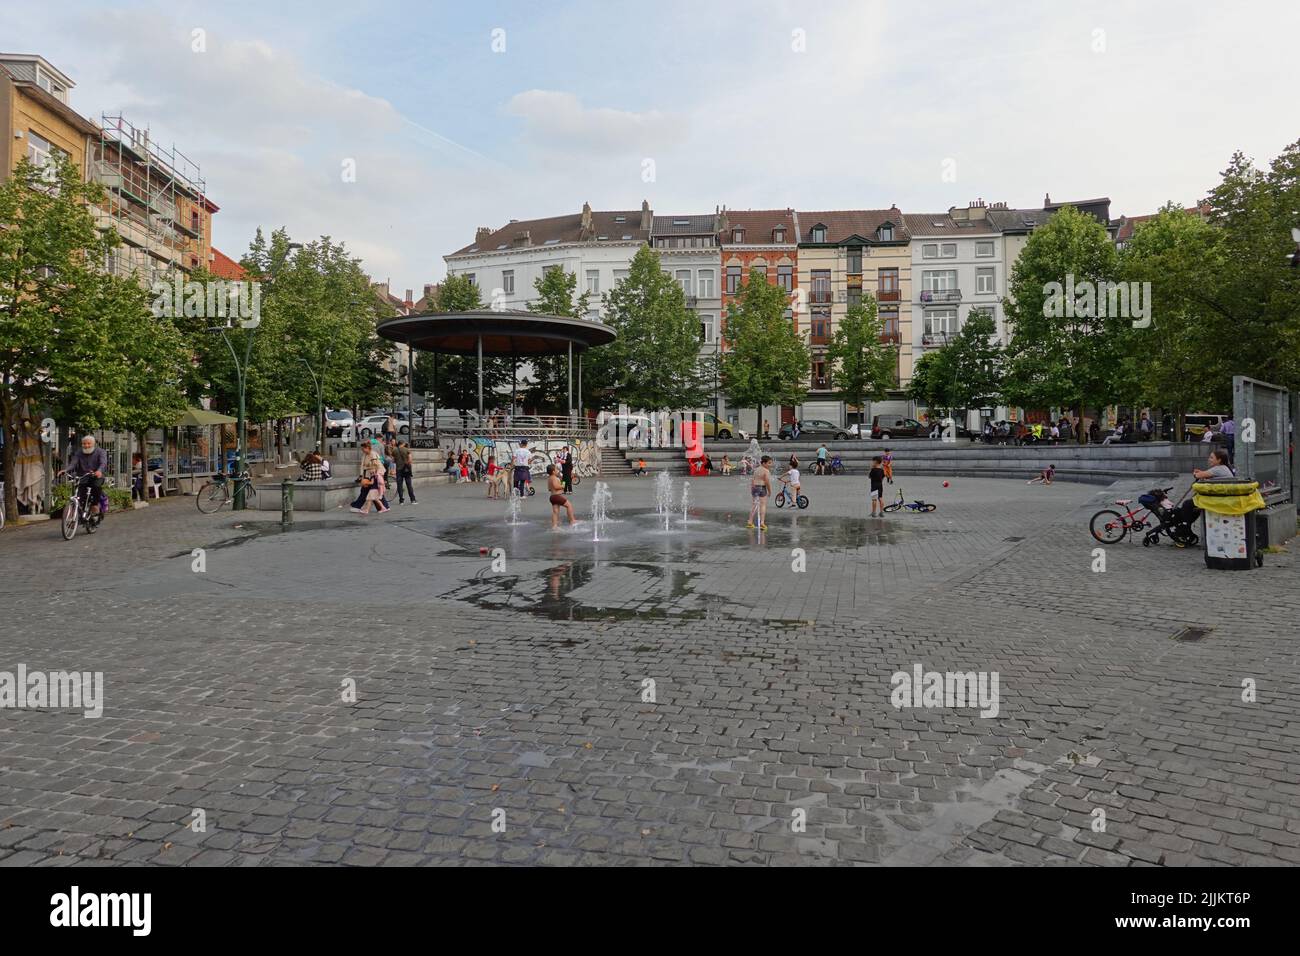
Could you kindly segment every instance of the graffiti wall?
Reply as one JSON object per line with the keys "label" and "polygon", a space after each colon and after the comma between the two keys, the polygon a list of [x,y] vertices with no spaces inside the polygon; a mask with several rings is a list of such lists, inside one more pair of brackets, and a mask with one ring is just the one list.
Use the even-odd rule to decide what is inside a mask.
{"label": "graffiti wall", "polygon": [[[567,445],[575,454],[575,473],[583,477],[598,475],[600,471],[600,454],[595,439],[570,440],[561,438],[531,437],[527,441],[530,454],[530,471],[535,475],[544,474],[547,466],[557,462],[557,454]],[[499,466],[510,467],[515,450],[519,447],[519,439],[490,438],[483,436],[471,436],[460,439],[443,438],[443,453],[450,451],[458,455],[461,450],[468,450],[471,456],[483,462],[485,467],[494,456]]]}

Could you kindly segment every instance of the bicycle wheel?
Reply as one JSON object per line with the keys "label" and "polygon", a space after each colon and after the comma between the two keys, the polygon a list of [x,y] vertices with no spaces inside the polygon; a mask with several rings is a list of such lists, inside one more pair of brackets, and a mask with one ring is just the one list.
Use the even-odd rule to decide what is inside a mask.
{"label": "bicycle wheel", "polygon": [[902,509],[903,505],[903,501],[897,501],[883,506],[883,511],[889,513],[896,512]]}
{"label": "bicycle wheel", "polygon": [[784,492],[779,492],[774,499],[774,503],[777,508],[782,508],[785,506],[786,496]]}
{"label": "bicycle wheel", "polygon": [[93,534],[98,530],[99,524],[103,521],[102,516],[98,513],[97,506],[93,506],[91,511],[83,518],[82,523],[87,534]]}
{"label": "bicycle wheel", "polygon": [[536,491],[534,487],[530,483],[527,487],[527,493],[530,497],[535,495]]}
{"label": "bicycle wheel", "polygon": [[581,478],[578,474],[574,473],[572,477],[572,486],[576,487],[581,484]]}
{"label": "bicycle wheel", "polygon": [[802,494],[797,496],[796,501],[797,507],[800,509],[806,509],[809,504],[809,500],[807,496]]}
{"label": "bicycle wheel", "polygon": [[1095,540],[1104,544],[1118,543],[1124,539],[1128,532],[1128,528],[1124,521],[1124,516],[1114,510],[1101,510],[1092,516],[1090,523],[1090,531]]}
{"label": "bicycle wheel", "polygon": [[228,491],[224,483],[208,482],[200,488],[196,502],[199,511],[206,514],[215,513],[226,501],[228,497]]}
{"label": "bicycle wheel", "polygon": [[61,521],[61,531],[65,540],[72,540],[76,533],[79,519],[78,508],[78,499],[74,496],[64,505]]}

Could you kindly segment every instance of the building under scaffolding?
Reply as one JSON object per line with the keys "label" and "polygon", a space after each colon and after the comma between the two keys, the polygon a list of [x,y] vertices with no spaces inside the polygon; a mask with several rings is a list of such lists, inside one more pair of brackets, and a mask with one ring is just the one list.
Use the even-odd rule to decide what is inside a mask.
{"label": "building under scaffolding", "polygon": [[108,197],[95,213],[100,228],[113,227],[124,241],[104,265],[111,272],[121,275],[135,274],[143,283],[170,279],[177,270],[187,273],[211,263],[211,216],[218,208],[205,196],[205,185],[199,166],[174,147],[164,148],[153,143],[148,129],[133,125],[121,115],[101,114],[100,135],[90,167],[90,178],[104,185]]}

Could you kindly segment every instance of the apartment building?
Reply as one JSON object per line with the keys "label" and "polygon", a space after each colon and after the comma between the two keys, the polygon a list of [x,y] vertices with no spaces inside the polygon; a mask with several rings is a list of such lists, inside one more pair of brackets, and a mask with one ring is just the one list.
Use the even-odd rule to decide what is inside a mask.
{"label": "apartment building", "polygon": [[580,213],[534,220],[513,220],[501,228],[479,227],[474,242],[444,257],[448,275],[466,275],[480,288],[485,305],[503,309],[527,309],[536,296],[535,283],[547,269],[563,268],[577,276],[577,293],[590,292],[588,318],[600,318],[603,294],[629,273],[630,262],[639,248],[650,242],[654,216],[646,200],[640,210],[596,212],[585,202]]}
{"label": "apartment building", "polygon": [[910,236],[902,213],[896,207],[880,210],[799,211],[798,310],[795,319],[797,329],[804,334],[812,354],[808,396],[799,417],[827,419],[840,424],[863,420],[868,409],[849,406],[836,393],[834,373],[825,353],[848,309],[870,297],[875,299],[882,325],[882,342],[898,346],[893,386],[898,390],[910,378],[912,358],[911,329],[911,275]]}
{"label": "apartment building", "polygon": [[72,80],[39,55],[21,54],[0,54],[0,138],[0,180],[6,179],[23,158],[41,166],[60,156],[67,156],[85,177],[93,145],[99,135],[98,127],[78,114],[69,104],[69,92],[75,85]]}
{"label": "apartment building", "polygon": [[721,419],[726,420],[725,398],[722,394],[715,363],[722,350],[721,331],[722,304],[719,233],[720,211],[713,214],[691,214],[671,216],[653,216],[651,246],[660,257],[661,269],[681,285],[689,308],[697,315],[699,322],[701,364],[713,370],[714,385],[708,407]]}

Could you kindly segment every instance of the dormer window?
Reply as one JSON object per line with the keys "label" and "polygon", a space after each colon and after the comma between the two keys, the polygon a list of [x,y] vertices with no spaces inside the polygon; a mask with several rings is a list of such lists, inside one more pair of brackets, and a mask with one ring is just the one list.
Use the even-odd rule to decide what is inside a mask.
{"label": "dormer window", "polygon": [[882,241],[893,241],[893,229],[892,225],[886,224],[879,227],[879,239]]}
{"label": "dormer window", "polygon": [[826,242],[826,237],[827,231],[825,226],[820,224],[813,227],[811,235],[811,241],[815,243],[822,243]]}
{"label": "dormer window", "polygon": [[734,228],[732,234],[732,241],[735,243],[743,243],[744,239],[744,228]]}
{"label": "dormer window", "polygon": [[783,227],[779,227],[773,230],[773,243],[785,243],[785,230]]}

